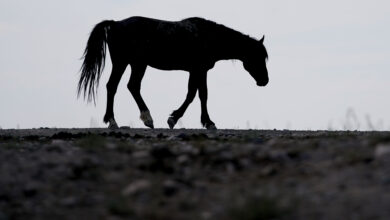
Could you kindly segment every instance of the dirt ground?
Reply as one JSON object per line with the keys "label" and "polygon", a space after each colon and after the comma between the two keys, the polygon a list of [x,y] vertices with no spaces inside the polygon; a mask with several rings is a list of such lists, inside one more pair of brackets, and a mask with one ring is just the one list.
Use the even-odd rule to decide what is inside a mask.
{"label": "dirt ground", "polygon": [[200,220],[217,219],[238,220],[285,219],[390,219],[390,132],[293,131],[261,130],[225,130],[209,131],[205,130],[127,129],[112,130],[104,129],[43,129],[0,130],[0,220],[23,219],[110,219],[114,220],[127,219],[175,220],[188,219]]}

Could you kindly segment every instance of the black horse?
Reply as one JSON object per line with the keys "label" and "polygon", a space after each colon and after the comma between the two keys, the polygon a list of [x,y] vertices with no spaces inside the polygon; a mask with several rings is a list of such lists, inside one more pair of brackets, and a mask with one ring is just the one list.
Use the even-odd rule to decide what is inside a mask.
{"label": "black horse", "polygon": [[220,24],[202,18],[194,17],[175,22],[158,20],[142,17],[131,17],[121,21],[107,20],[97,24],[92,30],[83,56],[84,60],[81,70],[81,75],[78,84],[78,95],[83,91],[88,101],[95,101],[96,89],[105,64],[106,44],[108,45],[112,63],[112,73],[106,86],[107,90],[107,107],[103,122],[109,123],[109,128],[119,128],[114,118],[113,107],[114,98],[118,84],[128,64],[130,64],[132,71],[130,79],[127,86],[134,98],[141,112],[141,119],[147,127],[153,128],[153,120],[145,103],[140,94],[141,84],[147,65],[162,70],[183,70],[189,72],[188,92],[185,101],[177,110],[173,111],[168,120],[168,125],[172,129],[184,113],[198,91],[201,104],[201,124],[208,129],[216,129],[215,124],[211,121],[207,109],[207,72],[220,60],[237,59],[242,61],[244,67],[256,81],[258,86],[266,86],[269,80],[266,66],[267,52],[263,44],[264,38],[257,40]]}

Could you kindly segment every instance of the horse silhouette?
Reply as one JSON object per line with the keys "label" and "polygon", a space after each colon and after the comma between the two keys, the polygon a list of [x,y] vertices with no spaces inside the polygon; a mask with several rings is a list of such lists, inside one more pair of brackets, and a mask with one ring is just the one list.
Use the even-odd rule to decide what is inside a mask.
{"label": "horse silhouette", "polygon": [[78,95],[83,92],[88,102],[95,99],[100,77],[104,68],[107,44],[112,62],[112,71],[107,86],[107,107],[103,121],[109,124],[109,128],[118,128],[113,111],[114,98],[120,80],[128,64],[131,66],[131,76],[127,86],[137,104],[141,114],[140,118],[147,127],[154,128],[153,121],[148,108],[140,94],[141,84],[147,65],[162,70],[183,70],[189,72],[188,91],[184,103],[176,110],[172,112],[167,121],[171,130],[183,115],[198,91],[201,104],[201,124],[208,129],[216,129],[214,122],[210,119],[207,109],[207,72],[214,67],[215,63],[220,60],[237,59],[243,61],[243,66],[255,80],[258,86],[266,86],[269,80],[266,65],[268,55],[263,43],[264,38],[257,40],[225,26],[212,21],[196,17],[189,18],[179,21],[166,21],[142,17],[131,17],[120,21],[106,20],[99,23],[94,27],[89,37],[83,56],[84,60],[81,69],[81,74],[78,84]]}

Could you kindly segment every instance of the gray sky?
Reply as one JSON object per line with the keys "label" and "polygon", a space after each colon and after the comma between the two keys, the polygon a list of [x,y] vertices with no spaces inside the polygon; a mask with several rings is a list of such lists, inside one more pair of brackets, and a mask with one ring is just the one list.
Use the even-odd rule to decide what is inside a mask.
{"label": "gray sky", "polygon": [[[94,25],[104,19],[118,20],[138,15],[170,20],[178,20],[192,16],[199,16],[213,20],[257,38],[265,34],[265,42],[270,58],[268,65],[270,83],[265,87],[256,87],[255,82],[243,68],[241,62],[221,61],[210,71],[208,80],[209,94],[209,115],[219,128],[298,129],[390,129],[390,61],[390,1],[342,0],[314,1],[310,0],[284,1],[276,0],[272,1],[194,0],[190,1],[176,0],[127,0],[86,0],[82,1],[22,0],[2,1],[0,5],[0,122],[1,128],[64,127],[88,127],[92,124],[103,127],[102,119],[105,113],[106,95],[105,86],[111,70],[109,58],[100,83],[97,105],[88,104],[75,96],[82,54],[89,34]],[[142,84],[142,94],[154,119],[155,127],[167,128],[166,120],[171,112],[183,103],[187,90],[188,73],[179,71],[161,71],[149,67]],[[139,119],[139,111],[126,86],[130,73],[130,66],[126,71],[119,86],[114,109],[119,126],[145,127]],[[200,128],[200,104],[196,97],[177,127]]]}

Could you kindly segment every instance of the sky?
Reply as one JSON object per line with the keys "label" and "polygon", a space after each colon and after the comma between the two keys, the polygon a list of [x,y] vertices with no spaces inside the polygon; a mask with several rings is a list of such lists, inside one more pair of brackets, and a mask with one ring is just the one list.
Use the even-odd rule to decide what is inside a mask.
{"label": "sky", "polygon": [[[205,17],[258,39],[265,35],[264,43],[269,53],[268,69],[270,81],[266,87],[257,87],[255,82],[242,66],[240,61],[219,61],[208,75],[208,108],[210,116],[218,128],[252,129],[369,130],[390,130],[390,42],[390,2],[386,0],[337,0],[319,1],[305,0],[287,1],[244,0],[240,1],[228,0],[163,0],[82,0],[55,1],[47,0],[0,0],[0,125],[1,129],[52,127],[62,128],[85,127],[106,127],[102,120],[105,113],[106,97],[105,85],[111,70],[110,60],[107,56],[106,67],[101,78],[96,106],[77,97],[76,91],[82,62],[81,57],[90,32],[95,24],[106,19],[120,20],[133,16],[143,16],[174,21],[193,16]],[[148,67],[143,81],[141,93],[150,110],[156,128],[169,128],[166,122],[170,113],[181,105],[187,93],[188,72],[179,71],[162,71]],[[139,110],[126,86],[132,69],[128,67],[119,85],[114,107],[115,116],[119,126],[145,127],[139,117]],[[200,128],[200,103],[197,96],[176,127]]]}

